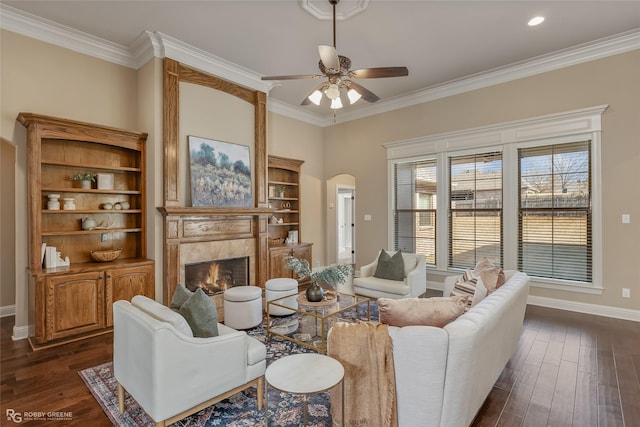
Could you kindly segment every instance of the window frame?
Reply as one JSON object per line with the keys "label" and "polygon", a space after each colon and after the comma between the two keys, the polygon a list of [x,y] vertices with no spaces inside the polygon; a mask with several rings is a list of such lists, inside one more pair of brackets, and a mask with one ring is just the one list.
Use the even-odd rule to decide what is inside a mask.
{"label": "window frame", "polygon": [[437,192],[438,202],[436,211],[436,253],[437,265],[427,267],[434,274],[442,276],[459,273],[460,269],[448,269],[449,185],[448,156],[466,152],[502,151],[503,208],[503,268],[517,270],[519,193],[518,149],[540,146],[591,140],[591,152],[592,276],[591,282],[576,282],[560,279],[532,278],[531,286],[594,294],[601,294],[603,290],[602,275],[602,204],[601,175],[601,147],[602,115],[609,105],[591,107],[486,126],[386,143],[389,182],[389,208],[388,245],[393,248],[394,240],[393,218],[395,193],[393,173],[395,163],[436,157],[437,161]]}

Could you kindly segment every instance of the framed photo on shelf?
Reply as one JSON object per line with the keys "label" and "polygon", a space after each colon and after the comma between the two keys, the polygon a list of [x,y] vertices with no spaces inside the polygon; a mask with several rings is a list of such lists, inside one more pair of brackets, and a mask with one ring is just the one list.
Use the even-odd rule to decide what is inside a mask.
{"label": "framed photo on shelf", "polygon": [[96,178],[97,180],[97,189],[102,190],[113,190],[114,188],[114,174],[112,173],[98,173]]}

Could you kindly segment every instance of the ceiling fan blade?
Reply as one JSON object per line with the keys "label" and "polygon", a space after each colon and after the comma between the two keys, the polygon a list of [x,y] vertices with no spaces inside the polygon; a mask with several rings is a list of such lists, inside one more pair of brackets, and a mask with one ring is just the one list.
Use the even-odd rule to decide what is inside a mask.
{"label": "ceiling fan blade", "polygon": [[344,85],[351,89],[352,89],[359,93],[362,97],[365,100],[372,103],[378,101],[380,98],[376,95],[356,82],[345,80]]}
{"label": "ceiling fan blade", "polygon": [[379,67],[375,68],[366,68],[357,70],[353,70],[349,72],[350,77],[355,78],[378,78],[397,77],[408,76],[408,71],[407,67]]}
{"label": "ceiling fan blade", "polygon": [[338,73],[340,70],[340,63],[338,55],[336,50],[334,47],[326,45],[319,45],[318,48],[320,57],[325,68],[334,70]]}
{"label": "ceiling fan blade", "polygon": [[285,75],[281,76],[264,76],[260,79],[265,80],[283,80],[302,79],[306,79],[323,77],[325,76],[319,75]]}

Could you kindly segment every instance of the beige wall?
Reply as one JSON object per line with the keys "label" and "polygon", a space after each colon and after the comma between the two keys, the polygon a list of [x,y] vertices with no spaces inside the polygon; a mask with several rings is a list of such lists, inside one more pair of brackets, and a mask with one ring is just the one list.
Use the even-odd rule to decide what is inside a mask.
{"label": "beige wall", "polygon": [[313,243],[313,265],[325,263],[325,249],[324,236],[325,224],[324,207],[326,203],[324,195],[323,131],[320,127],[307,124],[299,121],[275,114],[269,113],[267,117],[267,150],[269,154],[296,159],[304,160],[301,170],[301,191],[302,213],[300,235],[301,241]]}
{"label": "beige wall", "polygon": [[[386,154],[382,144],[394,141],[444,132],[459,130],[609,103],[603,117],[602,145],[603,260],[604,293],[600,296],[533,288],[530,293],[534,295],[638,310],[640,306],[640,273],[636,266],[640,257],[640,199],[637,186],[640,181],[640,144],[637,139],[640,134],[640,50],[631,52],[506,83],[331,127],[326,130],[325,147],[325,160],[325,176],[346,172],[355,175],[357,183],[357,264],[361,265],[374,258],[378,249],[387,245],[388,237],[387,224],[388,216],[387,183],[386,168]],[[621,224],[621,213],[631,213],[632,224]],[[621,299],[622,287],[631,288],[632,299]],[[363,222],[363,214],[372,214],[372,222]]]}
{"label": "beige wall", "polygon": [[15,203],[15,179],[16,147],[2,139],[0,143],[0,259],[0,307],[6,307],[13,306],[15,302],[15,250],[16,232],[14,227],[16,214]]}
{"label": "beige wall", "polygon": [[[25,269],[27,265],[27,182],[26,159],[26,130],[15,120],[19,112],[30,112],[72,119],[132,130],[137,130],[137,92],[136,71],[131,69],[44,43],[10,32],[1,30],[1,58],[2,70],[0,83],[2,87],[0,121],[1,137],[16,146],[15,200],[16,204],[15,275],[16,327],[27,326],[26,302],[27,298],[27,279]],[[12,286],[3,281],[3,287]],[[6,224],[3,217],[3,229]]]}

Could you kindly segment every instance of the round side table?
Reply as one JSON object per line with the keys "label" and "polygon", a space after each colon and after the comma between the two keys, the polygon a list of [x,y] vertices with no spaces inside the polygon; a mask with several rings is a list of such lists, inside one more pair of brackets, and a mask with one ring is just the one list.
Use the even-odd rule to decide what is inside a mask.
{"label": "round side table", "polygon": [[[266,389],[266,395],[268,396],[268,387],[270,386],[282,392],[303,395],[303,425],[307,426],[307,396],[329,390],[337,385],[342,384],[342,417],[344,421],[344,367],[335,359],[324,355],[312,353],[305,353],[286,356],[270,364],[265,371]],[[264,400],[266,404],[265,419],[265,425],[268,425],[268,397]]]}

